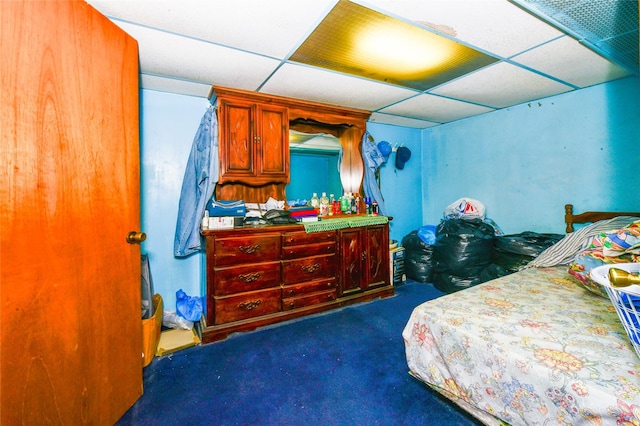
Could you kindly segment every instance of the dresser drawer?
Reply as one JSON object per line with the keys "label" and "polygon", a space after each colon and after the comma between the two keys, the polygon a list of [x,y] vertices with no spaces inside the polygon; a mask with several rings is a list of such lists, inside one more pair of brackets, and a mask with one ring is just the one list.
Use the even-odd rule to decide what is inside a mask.
{"label": "dresser drawer", "polygon": [[336,242],[322,242],[324,243],[291,246],[287,246],[282,248],[282,259],[293,259],[303,257],[321,255],[328,254],[332,254],[336,252]]}
{"label": "dresser drawer", "polygon": [[302,245],[325,242],[336,242],[336,232],[332,231],[318,232],[308,233],[304,231],[297,231],[295,232],[286,232],[282,234],[282,242],[283,246]]}
{"label": "dresser drawer", "polygon": [[239,294],[231,296],[218,296],[214,297],[215,311],[215,325],[271,314],[280,311],[281,305],[281,291],[279,287],[273,289],[261,290],[253,292]]}
{"label": "dresser drawer", "polygon": [[331,301],[336,300],[337,296],[337,290],[335,289],[306,294],[297,297],[287,298],[282,300],[282,307],[283,311],[315,305],[322,303]]}
{"label": "dresser drawer", "polygon": [[266,262],[237,267],[214,268],[214,277],[215,289],[214,294],[218,296],[263,289],[279,286],[281,277],[280,268],[280,262]]}
{"label": "dresser drawer", "polygon": [[242,237],[216,238],[214,244],[214,256],[215,266],[221,266],[236,265],[244,263],[252,263],[279,260],[280,256],[281,238],[279,234],[262,234]]}
{"label": "dresser drawer", "polygon": [[335,254],[330,255],[309,257],[301,259],[291,260],[286,260],[282,262],[282,279],[284,285],[299,283],[324,278],[330,278],[335,276]]}
{"label": "dresser drawer", "polygon": [[282,295],[283,299],[302,295],[304,294],[333,289],[337,287],[336,281],[334,277],[331,278],[318,280],[285,286],[283,286],[282,291]]}

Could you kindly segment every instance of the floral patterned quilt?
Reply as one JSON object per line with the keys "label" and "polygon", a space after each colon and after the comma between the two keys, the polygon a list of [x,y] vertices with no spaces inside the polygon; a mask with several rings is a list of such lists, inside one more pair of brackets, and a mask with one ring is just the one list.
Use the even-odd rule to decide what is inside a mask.
{"label": "floral patterned quilt", "polygon": [[513,425],[640,425],[640,358],[634,351],[611,303],[585,290],[569,276],[566,267],[532,268],[426,302],[415,308],[403,332],[408,364],[412,374],[432,387],[478,412],[478,418],[491,417]]}

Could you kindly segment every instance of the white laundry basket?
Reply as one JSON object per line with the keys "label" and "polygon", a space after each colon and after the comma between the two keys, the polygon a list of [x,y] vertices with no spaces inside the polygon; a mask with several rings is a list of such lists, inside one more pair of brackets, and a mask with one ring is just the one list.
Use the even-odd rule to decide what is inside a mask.
{"label": "white laundry basket", "polygon": [[630,273],[640,273],[640,263],[624,263],[601,266],[593,269],[590,274],[591,278],[604,287],[615,309],[639,358],[640,356],[640,285],[631,285],[627,287],[617,288],[612,287],[609,280],[609,268],[618,268]]}

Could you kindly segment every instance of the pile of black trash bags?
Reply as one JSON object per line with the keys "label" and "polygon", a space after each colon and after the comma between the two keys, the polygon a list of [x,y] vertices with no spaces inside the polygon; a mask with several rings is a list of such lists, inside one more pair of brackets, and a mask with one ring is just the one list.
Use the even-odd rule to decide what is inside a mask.
{"label": "pile of black trash bags", "polygon": [[405,273],[408,278],[425,283],[433,283],[436,288],[449,294],[503,276],[516,272],[536,257],[543,251],[561,239],[565,235],[557,234],[541,234],[529,231],[518,234],[497,236],[494,227],[480,219],[455,218],[444,220],[436,227],[435,244],[426,244],[416,230],[403,237],[402,245],[405,249]]}

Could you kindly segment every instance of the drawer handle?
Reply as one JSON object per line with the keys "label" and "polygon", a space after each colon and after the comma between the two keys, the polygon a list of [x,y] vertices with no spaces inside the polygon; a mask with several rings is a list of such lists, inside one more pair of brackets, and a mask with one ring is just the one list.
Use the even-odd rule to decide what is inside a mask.
{"label": "drawer handle", "polygon": [[261,275],[261,273],[260,272],[256,272],[254,273],[240,274],[238,277],[240,280],[245,282],[246,283],[250,283],[255,281],[259,279]]}
{"label": "drawer handle", "polygon": [[239,247],[239,251],[246,254],[252,254],[257,252],[261,247],[259,244],[255,244],[257,245],[241,246]]}
{"label": "drawer handle", "polygon": [[320,267],[320,264],[318,263],[313,263],[315,264],[308,265],[304,265],[300,268],[304,271],[308,273],[313,273],[317,271]]}
{"label": "drawer handle", "polygon": [[250,311],[254,309],[260,305],[262,301],[258,299],[259,300],[240,303],[238,306],[241,310]]}

